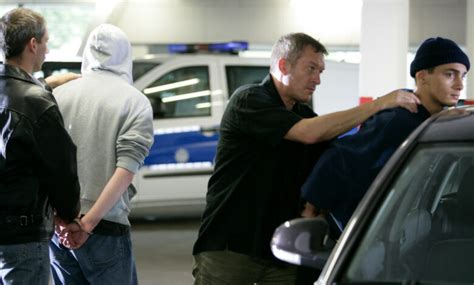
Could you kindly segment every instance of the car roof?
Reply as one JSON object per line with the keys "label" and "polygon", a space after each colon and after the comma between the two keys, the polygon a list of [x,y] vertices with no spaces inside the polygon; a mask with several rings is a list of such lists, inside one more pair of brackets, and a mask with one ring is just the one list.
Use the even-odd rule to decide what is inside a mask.
{"label": "car roof", "polygon": [[424,128],[416,140],[419,142],[453,142],[474,141],[474,106],[464,106],[462,107],[445,110],[433,116],[424,124]]}
{"label": "car roof", "polygon": [[159,54],[149,54],[138,58],[134,58],[134,62],[150,62],[161,63],[165,61],[169,60],[173,58],[190,58],[188,59],[201,58],[213,59],[218,58],[234,58],[232,59],[239,58],[243,60],[243,61],[248,60],[264,60],[269,62],[269,57],[259,56],[246,55],[242,56],[238,54],[222,53],[201,53],[181,53]]}

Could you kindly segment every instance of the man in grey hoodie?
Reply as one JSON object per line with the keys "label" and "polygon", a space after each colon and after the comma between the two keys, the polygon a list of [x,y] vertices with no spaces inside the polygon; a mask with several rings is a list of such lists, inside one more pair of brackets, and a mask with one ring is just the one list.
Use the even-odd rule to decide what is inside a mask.
{"label": "man in grey hoodie", "polygon": [[55,284],[137,284],[137,278],[130,236],[130,223],[128,217],[130,209],[130,200],[136,193],[131,183],[135,173],[143,163],[153,142],[152,108],[147,98],[132,86],[132,55],[131,46],[125,34],[117,27],[107,24],[102,24],[92,31],[85,47],[82,64],[82,78],[70,82],[55,89],[54,94],[64,118],[65,126],[77,147],[78,173],[81,189],[81,218],[79,223],[82,231],[75,231],[71,228],[64,228],[55,235],[50,245],[51,263]]}

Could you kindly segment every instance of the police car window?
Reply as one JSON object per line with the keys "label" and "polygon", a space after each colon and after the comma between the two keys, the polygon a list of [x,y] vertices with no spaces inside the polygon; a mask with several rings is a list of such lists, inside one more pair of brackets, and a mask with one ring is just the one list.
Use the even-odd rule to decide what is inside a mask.
{"label": "police car window", "polygon": [[243,85],[253,83],[260,83],[263,79],[269,72],[269,66],[226,66],[227,86],[228,84],[229,98],[237,88]]}
{"label": "police car window", "polygon": [[164,75],[141,91],[149,98],[153,109],[154,118],[158,119],[186,117],[211,116],[211,92],[209,82],[209,71],[207,66],[194,66],[176,69]]}
{"label": "police car window", "polygon": [[422,144],[411,154],[408,162],[404,165],[391,185],[385,198],[367,229],[349,264],[347,272],[343,278],[343,282],[368,282],[379,283],[394,282],[421,283],[432,280],[442,280],[448,282],[472,282],[472,274],[456,274],[464,270],[471,270],[474,266],[474,260],[467,261],[464,255],[474,247],[474,179],[474,145],[465,143],[455,144]]}
{"label": "police car window", "polygon": [[133,81],[135,81],[143,75],[152,69],[159,65],[159,63],[149,62],[144,62],[134,61],[133,64],[133,72],[132,70]]}

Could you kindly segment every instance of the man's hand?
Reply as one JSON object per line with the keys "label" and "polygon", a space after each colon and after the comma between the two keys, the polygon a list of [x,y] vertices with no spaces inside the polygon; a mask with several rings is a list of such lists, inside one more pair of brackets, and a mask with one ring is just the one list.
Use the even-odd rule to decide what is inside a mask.
{"label": "man's hand", "polygon": [[315,206],[308,202],[306,202],[304,206],[304,208],[302,212],[301,211],[301,216],[307,218],[312,218],[317,216],[317,210]]}
{"label": "man's hand", "polygon": [[62,220],[56,217],[55,220],[55,232],[58,236],[59,242],[67,248],[72,249],[78,249],[86,242],[90,235],[90,233],[84,231],[82,228],[80,223],[76,221],[67,224]]}
{"label": "man's hand", "polygon": [[306,218],[310,218],[319,217],[326,218],[329,212],[327,209],[319,209],[317,208],[312,204],[308,202],[306,202],[304,206],[304,208],[302,212],[301,211],[301,216]]}
{"label": "man's hand", "polygon": [[418,110],[418,104],[421,104],[421,102],[417,96],[413,93],[400,89],[391,92],[381,97],[374,101],[375,104],[378,104],[379,110],[382,110],[390,108],[398,107],[402,107],[415,114]]}
{"label": "man's hand", "polygon": [[60,237],[60,242],[66,247],[70,249],[77,249],[79,248],[86,242],[90,235],[87,232],[83,231],[79,224],[75,223],[72,223],[68,225],[67,230],[67,234],[61,239]]}
{"label": "man's hand", "polygon": [[53,89],[67,82],[81,77],[81,75],[79,74],[68,72],[70,73],[65,73],[56,75],[52,75],[46,78],[45,79],[45,80],[49,86]]}

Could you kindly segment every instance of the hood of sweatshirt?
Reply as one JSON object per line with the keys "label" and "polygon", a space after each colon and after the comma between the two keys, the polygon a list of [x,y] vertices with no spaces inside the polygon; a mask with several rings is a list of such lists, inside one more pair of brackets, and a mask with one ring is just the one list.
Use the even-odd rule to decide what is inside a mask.
{"label": "hood of sweatshirt", "polygon": [[131,84],[133,83],[132,72],[132,50],[130,42],[124,32],[117,27],[109,24],[101,24],[92,31],[89,36],[84,50],[81,71],[83,75],[97,70],[103,70],[111,72],[121,77]]}

